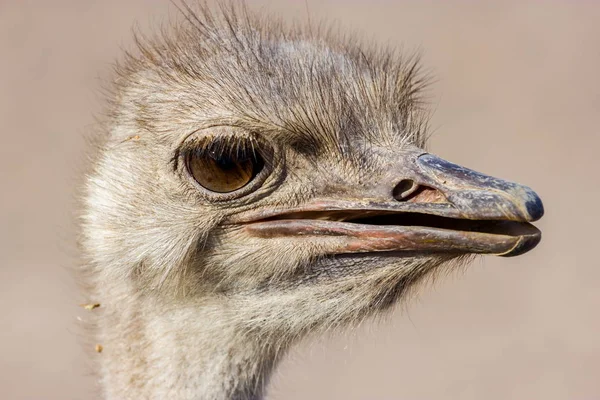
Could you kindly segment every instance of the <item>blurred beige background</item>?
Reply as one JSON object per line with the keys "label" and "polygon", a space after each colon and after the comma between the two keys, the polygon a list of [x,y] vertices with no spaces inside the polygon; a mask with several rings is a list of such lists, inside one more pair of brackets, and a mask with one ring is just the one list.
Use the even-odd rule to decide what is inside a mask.
{"label": "blurred beige background", "polygon": [[[431,90],[434,134],[431,145],[432,151],[469,167],[532,186],[542,196],[548,213],[538,225],[545,234],[540,246],[525,256],[510,259],[486,258],[422,291],[421,297],[398,309],[389,320],[296,347],[277,372],[268,399],[600,399],[600,271],[598,235],[600,223],[600,120],[600,1],[475,2],[471,1],[389,1],[307,0],[312,18],[324,17],[373,37],[423,51],[425,65],[437,78]],[[131,26],[136,21],[144,28],[176,13],[168,0],[74,0],[34,1],[0,0],[0,191],[0,399],[93,399],[95,394],[75,325],[80,297],[68,270],[77,264],[72,213],[74,192],[85,159],[83,138],[100,106],[97,77],[106,73],[122,48],[131,47]],[[306,19],[304,0],[248,2],[288,17]]]}

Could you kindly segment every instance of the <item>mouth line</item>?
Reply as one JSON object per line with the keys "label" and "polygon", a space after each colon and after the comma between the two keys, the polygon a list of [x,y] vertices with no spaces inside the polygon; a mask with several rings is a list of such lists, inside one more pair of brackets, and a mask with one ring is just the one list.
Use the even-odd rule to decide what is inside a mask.
{"label": "mouth line", "polygon": [[357,210],[297,211],[275,215],[257,220],[246,222],[245,227],[252,235],[265,238],[282,237],[294,237],[300,240],[319,237],[319,242],[330,249],[331,254],[390,252],[397,251],[429,253],[473,253],[512,256],[521,254],[535,247],[541,239],[541,232],[531,224],[524,221],[463,219],[420,213],[361,209]]}
{"label": "mouth line", "polygon": [[284,213],[252,222],[259,223],[273,221],[287,221],[291,220],[312,221],[327,221],[351,224],[385,227],[398,227],[427,228],[498,235],[511,236],[520,236],[534,233],[538,229],[528,222],[506,220],[464,219],[412,212],[389,212],[377,210],[372,211],[360,210],[360,215],[356,215],[358,210],[347,210],[345,211],[312,211]]}

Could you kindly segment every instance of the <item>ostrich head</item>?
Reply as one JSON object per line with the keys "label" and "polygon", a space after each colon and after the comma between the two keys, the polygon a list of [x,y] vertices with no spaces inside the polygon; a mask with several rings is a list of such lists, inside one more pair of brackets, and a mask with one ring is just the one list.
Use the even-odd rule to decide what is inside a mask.
{"label": "ostrich head", "polygon": [[100,302],[97,337],[104,346],[101,369],[107,397],[206,398],[259,398],[271,367],[291,342],[307,333],[349,323],[388,308],[428,273],[464,262],[473,254],[518,255],[536,246],[541,235],[529,222],[542,217],[542,202],[530,188],[475,172],[426,153],[425,113],[420,95],[424,83],[415,60],[398,56],[393,50],[364,48],[355,41],[300,29],[288,29],[234,7],[217,13],[184,11],[187,20],[156,39],[138,39],[139,51],[118,66],[106,124],[107,135],[87,182],[82,243],[88,262],[86,269],[90,300]]}

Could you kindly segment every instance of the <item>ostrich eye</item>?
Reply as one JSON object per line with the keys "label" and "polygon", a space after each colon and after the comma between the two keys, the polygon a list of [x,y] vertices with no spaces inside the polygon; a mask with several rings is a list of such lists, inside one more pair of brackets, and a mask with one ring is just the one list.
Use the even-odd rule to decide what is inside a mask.
{"label": "ostrich eye", "polygon": [[260,173],[264,166],[264,160],[256,149],[256,144],[250,139],[243,139],[239,140],[214,140],[205,145],[190,151],[187,157],[187,167],[194,180],[207,190],[218,193],[228,193],[241,189],[249,183]]}

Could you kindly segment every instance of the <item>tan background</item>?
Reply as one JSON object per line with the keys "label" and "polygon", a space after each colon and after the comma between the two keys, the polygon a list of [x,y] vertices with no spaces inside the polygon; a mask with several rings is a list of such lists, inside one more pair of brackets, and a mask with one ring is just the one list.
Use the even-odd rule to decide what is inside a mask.
{"label": "tan background", "polygon": [[[600,198],[600,140],[598,111],[600,107],[600,1],[466,2],[430,2],[307,0],[313,18],[326,17],[377,39],[422,49],[425,64],[438,79],[430,91],[434,109],[432,151],[473,168],[530,185],[542,196],[548,213],[538,225],[545,232],[541,245],[528,255],[511,259],[487,258],[423,291],[422,295],[381,324],[368,324],[351,334],[339,334],[296,348],[277,372],[268,399],[600,399],[600,268],[598,242]],[[96,77],[105,73],[122,48],[130,47],[130,29],[135,20],[143,27],[176,12],[167,0],[74,0],[34,1],[0,0],[0,226],[0,399],[91,399],[93,379],[87,375],[86,358],[78,343],[75,318],[83,313],[76,305],[80,299],[68,270],[77,262],[72,222],[73,194],[84,157],[84,137],[99,106]],[[304,1],[252,1],[289,18],[306,16]]]}

